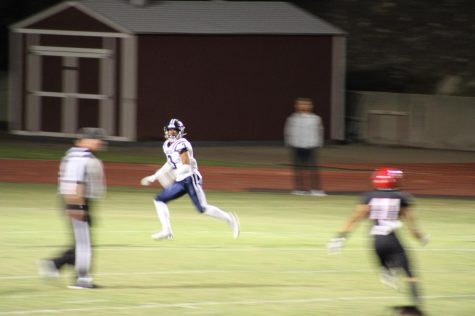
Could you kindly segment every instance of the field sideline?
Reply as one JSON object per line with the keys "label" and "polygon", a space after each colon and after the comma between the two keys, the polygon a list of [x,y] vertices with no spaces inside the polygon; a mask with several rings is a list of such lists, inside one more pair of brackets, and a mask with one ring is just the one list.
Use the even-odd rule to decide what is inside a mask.
{"label": "field sideline", "polygon": [[[408,303],[406,292],[397,292],[379,283],[372,255],[368,249],[367,222],[356,230],[342,255],[332,256],[326,253],[325,244],[352,211],[358,197],[351,195],[329,196],[324,198],[298,197],[286,194],[208,192],[208,202],[238,213],[242,224],[242,234],[239,240],[233,240],[229,229],[225,224],[198,214],[187,199],[181,199],[170,204],[175,240],[154,242],[149,235],[160,227],[151,203],[155,190],[113,186],[105,200],[97,204],[95,240],[95,268],[96,282],[104,287],[93,291],[78,291],[65,288],[74,274],[67,270],[59,281],[46,282],[37,276],[35,260],[54,255],[68,243],[68,229],[60,214],[55,185],[0,183],[0,230],[2,259],[0,263],[0,315],[161,315],[389,315],[389,307]],[[431,235],[431,244],[421,248],[403,229],[401,236],[411,250],[416,270],[421,276],[428,315],[472,316],[475,312],[475,263],[473,199],[418,198],[416,208],[421,227]]]}

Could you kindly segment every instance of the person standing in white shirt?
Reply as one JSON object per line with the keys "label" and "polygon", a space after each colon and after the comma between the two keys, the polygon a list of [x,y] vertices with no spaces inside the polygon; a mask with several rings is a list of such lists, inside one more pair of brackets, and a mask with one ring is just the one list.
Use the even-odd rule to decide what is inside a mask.
{"label": "person standing in white shirt", "polygon": [[285,145],[291,149],[292,161],[294,168],[294,175],[295,187],[292,193],[298,195],[302,195],[309,194],[315,196],[324,196],[327,194],[322,190],[318,167],[318,148],[323,147],[324,131],[322,120],[317,114],[313,113],[313,104],[311,99],[307,98],[298,98],[295,102],[295,112],[288,117],[285,123],[284,132],[284,137]]}

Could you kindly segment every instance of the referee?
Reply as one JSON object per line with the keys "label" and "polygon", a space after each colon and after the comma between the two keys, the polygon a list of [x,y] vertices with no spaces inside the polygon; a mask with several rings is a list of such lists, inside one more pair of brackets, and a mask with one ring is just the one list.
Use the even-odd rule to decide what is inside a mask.
{"label": "referee", "polygon": [[78,138],[75,142],[75,145],[67,151],[60,164],[58,189],[63,200],[65,212],[71,224],[75,244],[56,258],[40,261],[40,275],[47,277],[58,277],[60,269],[66,265],[74,266],[77,274],[77,281],[68,288],[88,289],[95,288],[90,272],[92,255],[91,246],[91,215],[90,204],[91,200],[103,196],[106,189],[103,164],[94,154],[94,152],[104,149],[105,145],[104,139],[105,135],[104,129],[88,127],[80,129]]}

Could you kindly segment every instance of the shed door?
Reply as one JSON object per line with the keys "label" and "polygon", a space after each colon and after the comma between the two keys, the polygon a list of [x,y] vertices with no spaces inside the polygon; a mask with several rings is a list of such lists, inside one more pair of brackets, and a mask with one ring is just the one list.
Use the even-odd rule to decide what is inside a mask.
{"label": "shed door", "polygon": [[[40,95],[39,100],[41,105],[40,112],[40,126],[42,131],[53,132],[62,132],[61,120],[62,110],[62,98],[50,95]],[[62,58],[57,56],[41,56],[41,70],[42,68],[40,91],[46,91],[58,94],[62,92],[62,84],[61,80],[62,76]]]}
{"label": "shed door", "polygon": [[[63,47],[33,46],[29,53],[35,56],[29,59],[30,63],[28,69],[28,76],[36,77],[39,82],[34,86],[38,87],[29,91],[30,96],[27,106],[27,130],[72,134],[76,132],[78,128],[86,126],[105,128],[109,135],[114,135],[115,129],[114,125],[115,119],[113,105],[114,91],[109,81],[112,81],[114,71],[109,50],[103,49],[69,48]],[[40,73],[34,75],[33,70]],[[39,65],[34,65],[35,61]]]}

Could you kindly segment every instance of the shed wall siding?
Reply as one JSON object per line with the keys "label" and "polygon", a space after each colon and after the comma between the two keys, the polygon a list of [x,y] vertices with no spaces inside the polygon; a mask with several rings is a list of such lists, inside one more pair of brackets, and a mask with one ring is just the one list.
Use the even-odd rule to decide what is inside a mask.
{"label": "shed wall siding", "polygon": [[326,129],[331,130],[330,113],[331,100],[332,52],[332,36],[139,36],[138,75],[138,138],[162,138],[162,126],[167,119],[174,117],[182,119],[189,128],[190,136],[197,140],[212,140],[216,141],[237,140],[282,140],[282,132],[285,119],[293,110],[293,100],[298,97],[309,97],[314,100],[316,111],[322,117]]}

